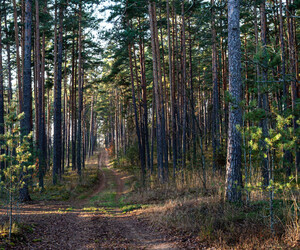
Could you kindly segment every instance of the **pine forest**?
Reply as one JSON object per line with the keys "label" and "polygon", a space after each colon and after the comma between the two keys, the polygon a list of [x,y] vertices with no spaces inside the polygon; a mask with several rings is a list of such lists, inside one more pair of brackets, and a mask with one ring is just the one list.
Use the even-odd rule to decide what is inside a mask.
{"label": "pine forest", "polygon": [[300,0],[4,0],[0,0],[0,249],[300,249]]}

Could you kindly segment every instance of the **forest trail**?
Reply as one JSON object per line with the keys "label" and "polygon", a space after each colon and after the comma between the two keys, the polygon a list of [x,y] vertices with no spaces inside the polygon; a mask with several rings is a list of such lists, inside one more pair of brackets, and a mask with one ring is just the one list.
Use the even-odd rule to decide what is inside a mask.
{"label": "forest trail", "polygon": [[[62,202],[38,202],[23,206],[19,213],[20,222],[32,225],[30,231],[26,236],[26,242],[21,245],[12,247],[12,249],[118,249],[176,249],[175,242],[168,236],[155,231],[146,223],[140,220],[135,212],[124,213],[119,205],[124,189],[124,176],[108,166],[108,160],[107,153],[103,151],[98,160],[98,166],[101,171],[100,180],[95,190],[82,201],[75,200]],[[0,209],[0,218],[6,213],[5,209]]]}

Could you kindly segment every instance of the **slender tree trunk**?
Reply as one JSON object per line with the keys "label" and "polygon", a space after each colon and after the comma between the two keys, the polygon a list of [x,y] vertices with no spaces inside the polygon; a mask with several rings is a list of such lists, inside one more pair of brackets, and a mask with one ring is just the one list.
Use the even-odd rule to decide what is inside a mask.
{"label": "slender tree trunk", "polygon": [[[42,114],[41,112],[42,120],[42,124],[40,125],[43,132],[43,137],[42,150],[43,156],[45,163],[45,169],[43,170],[46,170],[47,164],[47,146],[48,140],[47,142],[46,126],[45,107],[46,107],[45,98],[45,70],[46,50],[46,42],[45,33],[43,30],[42,41],[42,53],[41,70],[41,74],[42,94],[42,104],[41,102],[42,110]],[[47,11],[47,0],[45,0],[44,7],[43,9],[44,15]]]}
{"label": "slender tree trunk", "polygon": [[78,45],[79,48],[78,53],[79,51],[78,58],[79,62],[78,69],[78,111],[77,132],[77,167],[78,175],[81,176],[81,166],[82,168],[81,160],[82,140],[82,117],[83,101],[82,84],[83,80],[82,75],[82,40],[81,21],[82,15],[81,11],[82,5],[81,7],[81,2],[80,0],[79,7],[79,24]]}
{"label": "slender tree trunk", "polygon": [[181,9],[182,27],[182,45],[181,43],[182,49],[182,80],[181,78],[182,86],[182,95],[183,109],[183,113],[182,118],[183,116],[182,125],[183,125],[182,130],[182,169],[184,169],[186,164],[186,140],[187,120],[187,109],[186,88],[186,48],[185,27],[185,18],[184,1],[182,1]]}
{"label": "slender tree trunk", "polygon": [[[0,7],[0,136],[3,136],[5,131],[4,116],[5,115],[4,108],[4,94],[3,81],[3,77],[4,69],[3,71],[2,52],[2,15],[3,13]],[[2,172],[4,169],[4,161],[1,160],[0,163],[0,170],[1,176],[0,180],[1,182],[4,178],[4,174],[3,176]],[[4,150],[1,146],[0,154],[1,152],[1,156],[4,152]],[[0,139],[0,145],[4,144],[3,143],[3,139],[1,137]]]}
{"label": "slender tree trunk", "polygon": [[64,75],[63,80],[64,78],[64,84],[63,107],[63,134],[62,139],[63,137],[62,148],[62,162],[61,166],[62,170],[62,174],[64,174],[65,164],[65,155],[68,155],[67,133],[67,92],[67,50],[65,47],[64,71]]}
{"label": "slender tree trunk", "polygon": [[[157,44],[158,48],[157,52],[161,51],[162,53],[162,70],[164,71],[161,71],[161,65],[160,54],[157,55],[158,59],[159,57],[158,64],[158,72],[160,76],[159,79],[161,79],[160,88],[161,101],[162,113],[162,131],[161,129],[162,134],[162,138],[163,158],[163,171],[164,181],[168,180],[169,173],[168,164],[168,135],[167,130],[168,118],[166,110],[168,110],[168,103],[166,91],[166,82],[165,63],[164,48],[163,39],[162,26],[160,26],[161,37],[160,42],[161,40],[161,48],[160,50],[159,45],[159,39],[157,35]],[[161,7],[160,10],[160,20],[162,19],[161,16]],[[158,31],[157,29],[157,33],[158,35]]]}
{"label": "slender tree trunk", "polygon": [[57,184],[57,179],[61,174],[61,167],[62,145],[62,123],[61,102],[62,68],[62,61],[63,33],[62,35],[63,27],[63,7],[60,3],[59,10],[59,29],[58,40],[57,63],[57,75],[56,80],[54,86],[54,130],[53,153],[53,184]]}
{"label": "slender tree trunk", "polygon": [[[8,80],[8,104],[10,104],[12,99],[12,82],[11,65],[11,56],[10,43],[9,32],[7,22],[6,5],[4,8],[4,16],[5,26],[6,34],[7,44],[6,48],[7,56],[7,60]],[[4,6],[5,4],[5,0],[4,1]]]}
{"label": "slender tree trunk", "polygon": [[51,109],[50,92],[50,88],[48,88],[47,91],[47,164],[48,170],[50,167],[51,159],[51,130],[50,117]]}
{"label": "slender tree trunk", "polygon": [[215,17],[215,4],[214,0],[211,0],[212,14],[212,70],[213,92],[213,112],[212,133],[213,157],[213,171],[219,169],[219,168],[217,160],[220,148],[220,139],[219,110],[219,93],[218,74],[218,70],[217,65],[218,67],[217,48],[216,36]]}
{"label": "slender tree trunk", "polygon": [[140,130],[138,119],[138,115],[137,110],[135,93],[134,86],[134,80],[133,65],[132,60],[131,43],[129,43],[128,46],[129,59],[130,73],[131,80],[132,98],[132,102],[134,111],[135,121],[136,131],[138,142],[139,155],[141,163],[141,171],[142,183],[144,186],[145,182],[145,154],[143,154]]}
{"label": "slender tree trunk", "polygon": [[[34,104],[35,110],[34,108],[35,113],[34,120],[34,125],[33,130],[35,134],[36,147],[37,146],[38,146],[39,127],[39,121],[38,123],[39,116],[38,111],[39,113],[38,104],[38,80],[37,71],[39,70],[40,72],[40,68],[38,69],[37,62],[37,54],[36,47],[37,39],[36,32],[36,28],[34,30],[34,26],[33,28],[33,40],[34,38],[33,45],[33,79],[34,85]],[[35,20],[35,27],[36,27],[36,19]]]}
{"label": "slender tree trunk", "polygon": [[[279,0],[279,37],[281,53],[281,76],[283,84],[283,92],[282,90],[283,96],[283,113],[286,112],[288,104],[288,87],[286,81],[286,62],[285,49],[284,32],[283,15],[283,11],[282,0]],[[286,170],[287,174],[290,175],[291,171],[290,163],[292,160],[292,156],[290,151],[288,150],[284,150],[284,154],[283,165]]]}
{"label": "slender tree trunk", "polygon": [[[193,72],[193,68],[192,53],[193,55],[192,48],[192,43],[191,30],[189,32],[189,59],[190,69],[189,67],[190,73],[190,92],[189,96],[190,102],[191,111],[190,109],[191,115],[191,123],[192,121],[191,127],[193,147],[193,151],[192,161],[194,167],[196,164],[197,157],[196,152],[196,146],[197,142],[196,131],[195,118],[194,120],[195,115],[194,100],[194,93]],[[189,22],[189,28],[191,29],[190,20]]]}
{"label": "slender tree trunk", "polygon": [[[267,147],[266,143],[264,139],[269,136],[268,135],[268,119],[267,117],[269,109],[268,106],[267,84],[268,79],[267,75],[268,67],[268,63],[265,58],[263,62],[262,76],[261,93],[260,104],[265,113],[265,115],[261,122],[262,132],[262,134],[263,138],[261,143],[263,148],[263,154],[262,159],[263,163],[262,168],[263,186],[266,187],[269,185],[269,171],[268,167],[269,163],[269,157],[267,151]],[[263,53],[265,54],[268,52],[266,51],[267,41],[266,34],[267,30],[265,4],[265,0],[263,0],[260,5],[261,25],[261,40],[263,48]]]}
{"label": "slender tree trunk", "polygon": [[[77,43],[75,48],[75,38],[73,38],[72,49],[72,78],[71,76],[72,84],[72,170],[75,170],[76,168],[76,132],[77,128],[76,121],[76,79],[76,74],[77,60],[75,54],[75,49],[78,49],[77,48]],[[75,30],[73,30],[73,34],[75,37]]]}
{"label": "slender tree trunk", "polygon": [[[174,76],[173,72],[174,70],[174,66],[172,60],[172,56],[174,52],[174,49],[172,52],[172,44],[171,40],[170,23],[169,17],[170,15],[169,0],[167,0],[167,22],[168,42],[168,52],[169,72],[170,91],[171,109],[172,130],[172,149],[173,155],[172,153],[173,159],[173,178],[175,178],[175,176],[177,165],[177,148],[176,127],[176,119],[175,100],[175,95]],[[174,55],[173,58],[174,60]]]}
{"label": "slender tree trunk", "polygon": [[43,103],[43,83],[41,77],[41,70],[40,49],[40,40],[39,19],[39,1],[35,0],[36,14],[36,68],[36,73],[38,89],[38,107],[35,108],[38,109],[38,121],[36,121],[38,124],[38,146],[39,168],[39,187],[43,189],[44,187],[44,182],[43,180],[45,168],[45,162],[43,149],[44,149],[44,130]]}
{"label": "slender tree trunk", "polygon": [[153,62],[153,80],[154,86],[156,114],[157,140],[157,149],[158,171],[158,176],[161,181],[164,181],[163,158],[163,153],[162,132],[163,126],[162,121],[162,117],[163,111],[161,105],[161,101],[160,90],[159,86],[161,86],[161,75],[160,70],[161,70],[159,61],[160,59],[159,52],[158,37],[157,26],[155,2],[149,2],[149,14],[150,20],[151,42]]}
{"label": "slender tree trunk", "polygon": [[[24,112],[24,117],[21,121],[21,129],[23,135],[29,135],[32,130],[32,100],[31,77],[31,52],[32,18],[32,4],[31,0],[25,0],[25,13],[24,34],[25,32],[24,41],[24,53],[23,76],[23,91],[22,102],[23,100],[22,108],[22,112]],[[23,186],[20,190],[20,201],[23,202],[30,200],[28,189],[28,179],[25,177]]]}
{"label": "slender tree trunk", "polygon": [[22,102],[23,104],[22,97],[23,97],[22,92],[22,86],[21,75],[20,54],[19,49],[20,45],[19,38],[19,30],[17,18],[17,13],[16,0],[13,0],[14,16],[14,22],[15,36],[16,50],[16,54],[17,72],[18,89],[19,105],[19,110],[21,114],[22,106]]}
{"label": "slender tree trunk", "polygon": [[229,61],[229,93],[231,96],[231,100],[229,110],[229,120],[228,141],[227,154],[226,177],[226,199],[231,202],[241,201],[241,191],[240,189],[242,184],[241,165],[242,158],[241,145],[241,135],[236,126],[242,126],[242,111],[240,105],[242,93],[241,63],[241,51],[240,28],[239,21],[240,23],[240,0],[228,0],[228,43],[229,55],[228,53]]}
{"label": "slender tree trunk", "polygon": [[145,59],[144,46],[144,42],[142,37],[140,37],[139,47],[140,51],[140,60],[141,76],[142,92],[143,104],[142,102],[143,108],[143,115],[145,139],[146,160],[146,164],[148,169],[150,169],[150,164],[151,166],[150,159],[150,152],[149,143],[148,116],[147,97],[147,89],[146,76]]}
{"label": "slender tree trunk", "polygon": [[93,139],[93,135],[94,119],[94,96],[93,94],[91,104],[90,121],[89,137],[88,154],[90,158],[92,154],[92,147]]}
{"label": "slender tree trunk", "polygon": [[[298,70],[297,64],[298,64],[296,59],[297,57],[297,52],[296,54],[297,49],[296,40],[296,32],[294,23],[295,21],[293,17],[294,13],[292,2],[291,0],[286,0],[286,9],[287,7],[286,14],[287,18],[288,36],[288,47],[290,63],[291,85],[291,93],[292,109],[294,117],[293,122],[293,127],[295,132],[298,128],[300,126],[296,123],[299,118],[299,108],[297,111],[297,100],[300,96],[299,89],[298,75],[297,74]],[[295,147],[295,168],[299,170],[300,170],[300,152],[299,148]]]}

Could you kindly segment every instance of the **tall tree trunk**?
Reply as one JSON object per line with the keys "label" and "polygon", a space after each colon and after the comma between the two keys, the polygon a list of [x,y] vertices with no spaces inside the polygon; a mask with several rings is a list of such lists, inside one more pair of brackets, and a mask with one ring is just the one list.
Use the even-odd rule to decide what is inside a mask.
{"label": "tall tree trunk", "polygon": [[174,76],[173,72],[174,70],[174,66],[172,60],[172,56],[174,52],[174,49],[172,52],[172,45],[170,27],[170,22],[169,18],[170,14],[169,0],[167,0],[167,22],[168,42],[168,52],[169,72],[170,92],[171,107],[171,111],[172,131],[172,149],[173,155],[172,153],[173,159],[173,178],[175,178],[175,176],[177,165],[177,147],[176,128],[176,120],[175,99],[175,95]]}
{"label": "tall tree trunk", "polygon": [[[7,61],[8,79],[8,104],[10,104],[12,99],[12,82],[11,65],[11,56],[10,43],[9,32],[7,22],[6,5],[4,8],[4,16],[5,26],[6,34],[7,44],[6,48],[7,56]],[[5,0],[4,1],[4,6],[5,4]]]}
{"label": "tall tree trunk", "polygon": [[[47,145],[48,141],[47,140],[46,127],[46,123],[45,110],[46,106],[45,99],[45,70],[46,50],[46,42],[45,33],[43,30],[42,41],[42,53],[41,70],[41,74],[42,94],[42,101],[41,105],[42,107],[42,111],[41,116],[42,114],[42,123],[40,126],[43,132],[43,141],[42,148],[43,156],[45,163],[45,169],[46,171],[47,163]],[[47,0],[45,0],[44,7],[43,9],[44,15],[47,11]]]}
{"label": "tall tree trunk", "polygon": [[22,92],[22,86],[21,75],[20,54],[19,49],[20,45],[19,36],[19,30],[17,18],[17,13],[16,0],[13,0],[14,16],[14,24],[15,36],[16,50],[16,54],[17,72],[18,88],[19,106],[19,110],[21,114],[22,106],[22,102],[23,104],[22,97],[23,97]]}
{"label": "tall tree trunk", "polygon": [[138,115],[136,101],[134,85],[134,80],[133,65],[132,60],[131,43],[129,43],[128,46],[129,59],[130,73],[131,80],[132,98],[132,102],[134,111],[135,121],[136,131],[138,142],[139,156],[141,163],[141,171],[142,183],[144,186],[145,182],[145,154],[143,153],[142,146],[140,130],[138,119]]}
{"label": "tall tree trunk", "polygon": [[187,118],[187,113],[186,84],[186,48],[185,27],[185,18],[184,1],[182,1],[181,9],[182,27],[182,38],[181,42],[182,56],[182,80],[181,78],[182,86],[182,100],[183,104],[182,127],[182,167],[184,170],[186,163],[186,143]]}
{"label": "tall tree trunk", "polygon": [[92,154],[93,132],[94,122],[94,94],[92,97],[91,104],[90,110],[91,108],[90,117],[90,122],[89,135],[88,150],[88,154],[90,158]]}
{"label": "tall tree trunk", "polygon": [[[197,157],[196,154],[196,145],[197,141],[196,132],[196,126],[194,117],[195,117],[194,98],[194,93],[193,72],[192,47],[192,43],[191,30],[189,32],[189,62],[190,68],[189,66],[190,82],[190,90],[189,97],[190,105],[191,111],[190,109],[191,116],[190,118],[192,123],[191,126],[191,136],[193,144],[193,148],[192,153],[193,151],[192,158],[192,162],[194,167],[196,164]],[[189,21],[189,29],[191,29],[191,25],[190,20]]]}
{"label": "tall tree trunk", "polygon": [[[296,61],[297,56],[296,51],[297,51],[296,38],[296,32],[294,23],[295,21],[293,15],[295,14],[294,12],[293,5],[291,0],[286,0],[286,9],[287,7],[286,14],[287,18],[288,36],[289,53],[290,63],[291,85],[291,91],[292,109],[294,117],[293,121],[293,125],[295,132],[298,128],[300,126],[296,123],[299,118],[299,108],[297,111],[297,98],[299,98],[299,84],[297,79],[299,76],[297,75],[297,71],[299,70],[297,66],[297,59]],[[300,170],[300,153],[299,148],[295,147],[295,168],[299,168],[297,169]]]}
{"label": "tall tree trunk", "polygon": [[220,148],[220,141],[219,108],[219,93],[218,74],[218,70],[217,65],[218,67],[217,48],[216,34],[215,19],[215,4],[214,0],[211,0],[212,16],[212,70],[213,92],[213,113],[212,130],[212,134],[213,156],[213,171],[214,171],[219,168],[217,160]]}
{"label": "tall tree trunk", "polygon": [[65,164],[65,154],[68,155],[68,151],[67,134],[68,129],[67,128],[67,118],[68,114],[67,109],[67,52],[66,45],[65,43],[65,48],[64,71],[64,75],[63,79],[64,83],[64,87],[63,104],[63,128],[62,132],[63,134],[62,139],[63,137],[62,148],[62,162],[61,166],[62,170],[62,174],[64,174]]}
{"label": "tall tree trunk", "polygon": [[58,40],[57,63],[57,75],[56,80],[54,86],[54,130],[53,153],[53,184],[56,184],[58,176],[61,174],[61,167],[62,145],[62,124],[61,101],[62,69],[63,37],[63,33],[62,35],[63,27],[63,7],[60,3],[59,10],[59,29]]}
{"label": "tall tree trunk", "polygon": [[41,77],[41,70],[40,49],[40,40],[39,19],[39,1],[35,0],[36,14],[36,68],[36,74],[38,89],[38,107],[35,108],[38,109],[38,121],[36,121],[38,124],[38,147],[39,169],[39,187],[43,189],[44,188],[44,184],[43,180],[45,168],[45,162],[43,148],[44,150],[44,130],[43,103],[43,83]]}
{"label": "tall tree trunk", "polygon": [[161,105],[160,87],[162,82],[161,75],[161,70],[159,61],[160,59],[159,53],[158,34],[157,29],[156,10],[154,2],[149,1],[149,14],[150,20],[151,42],[153,62],[153,79],[155,98],[156,115],[157,135],[157,152],[158,172],[158,176],[161,181],[164,181],[165,177],[164,178],[163,154],[162,131],[163,127],[162,120],[163,111]]}
{"label": "tall tree trunk", "polygon": [[[2,52],[2,15],[3,13],[1,9],[0,10],[0,136],[3,136],[5,131],[4,124],[4,94],[3,81],[3,77],[4,69],[3,71]],[[3,176],[2,172],[4,169],[4,161],[1,160],[0,163],[0,170],[1,176],[0,181],[2,181],[4,177]],[[1,146],[0,154],[1,152],[1,156],[4,152],[4,151]],[[3,143],[3,139],[0,138],[0,145],[4,144]]]}
{"label": "tall tree trunk", "polygon": [[[283,13],[283,9],[282,0],[279,0],[279,37],[281,53],[281,76],[283,84],[283,92],[282,90],[283,96],[283,113],[287,111],[286,110],[288,105],[288,87],[286,81],[286,64],[285,47],[284,34]],[[292,155],[290,151],[291,150],[284,150],[284,152],[283,165],[286,170],[287,175],[291,175],[291,166],[290,166],[292,159]]]}
{"label": "tall tree trunk", "polygon": [[[32,100],[31,77],[31,52],[32,18],[32,4],[31,0],[25,0],[25,13],[24,34],[25,32],[24,41],[24,53],[23,76],[23,91],[22,102],[23,100],[22,108],[22,112],[24,112],[24,117],[21,121],[21,128],[23,136],[29,135],[32,130]],[[20,201],[23,202],[30,200],[28,189],[28,179],[25,177],[23,186],[20,190]]]}
{"label": "tall tree trunk", "polygon": [[[157,35],[157,37],[158,53],[161,49],[162,64],[162,72],[161,69],[161,62],[159,53],[158,55],[157,55],[159,59],[158,62],[158,73],[161,75],[159,79],[161,79],[160,88],[161,101],[162,113],[162,136],[163,160],[163,169],[164,173],[165,181],[167,180],[169,175],[168,162],[168,133],[167,135],[168,129],[167,131],[168,125],[168,116],[166,111],[168,110],[168,103],[166,89],[166,79],[165,60],[164,51],[163,36],[162,25],[160,25],[160,29],[161,37],[160,35],[161,48],[159,46],[159,39]],[[159,12],[160,18],[160,22],[161,20],[161,7]],[[157,33],[158,35],[158,31],[157,29]]]}
{"label": "tall tree trunk", "polygon": [[81,176],[81,170],[82,164],[81,164],[82,136],[82,115],[83,103],[82,82],[83,82],[82,77],[82,46],[81,21],[82,15],[81,11],[82,5],[81,7],[81,2],[80,0],[79,7],[79,23],[78,44],[78,53],[79,51],[78,57],[79,61],[78,70],[78,111],[77,132],[77,167],[78,175]]}
{"label": "tall tree trunk", "polygon": [[[266,187],[269,185],[269,172],[268,168],[269,162],[269,157],[267,151],[267,147],[266,143],[264,139],[268,136],[268,117],[267,119],[269,109],[268,106],[267,84],[268,79],[267,75],[268,67],[268,63],[266,59],[262,62],[263,67],[262,72],[261,96],[260,101],[260,107],[264,110],[265,114],[265,115],[260,124],[262,128],[262,134],[263,138],[261,143],[263,148],[263,154],[262,159],[263,163],[262,168],[263,186]],[[267,40],[266,34],[267,30],[266,16],[265,5],[265,0],[262,0],[262,1],[260,5],[261,27],[261,42],[262,42],[264,58],[268,58],[266,56],[267,50],[266,52]]]}
{"label": "tall tree trunk", "polygon": [[[72,93],[71,97],[72,101],[72,170],[75,170],[76,168],[76,81],[75,76],[76,72],[75,67],[76,62],[75,53],[75,38],[73,38],[72,49],[72,74],[71,78],[72,82]],[[73,29],[73,36],[75,36],[75,32]]]}
{"label": "tall tree trunk", "polygon": [[241,167],[242,156],[241,147],[241,135],[237,127],[242,125],[242,111],[240,105],[242,93],[241,63],[241,51],[240,28],[239,21],[240,23],[240,0],[228,0],[228,35],[229,79],[229,92],[231,99],[229,110],[229,120],[228,141],[227,154],[226,177],[226,199],[231,202],[241,201],[241,191],[240,189],[242,184]]}
{"label": "tall tree trunk", "polygon": [[149,139],[148,120],[148,116],[147,97],[147,90],[146,75],[145,60],[144,41],[142,37],[140,36],[139,48],[140,52],[140,62],[141,74],[142,94],[143,104],[142,102],[143,108],[143,114],[144,130],[146,157],[146,164],[148,169],[150,169],[150,164],[151,166],[150,159],[150,154]]}

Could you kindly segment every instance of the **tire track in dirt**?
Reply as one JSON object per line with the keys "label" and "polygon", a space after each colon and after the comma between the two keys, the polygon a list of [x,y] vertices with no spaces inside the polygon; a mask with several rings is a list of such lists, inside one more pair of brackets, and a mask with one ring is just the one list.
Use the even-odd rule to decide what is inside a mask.
{"label": "tire track in dirt", "polygon": [[[98,170],[100,171],[98,183],[99,183],[95,190],[93,192],[80,202],[75,205],[81,207],[88,203],[91,198],[104,190],[107,186],[107,179],[105,173],[102,169],[102,167],[107,165],[107,155],[106,151],[103,155],[103,152],[100,151],[98,157],[98,161],[97,166],[98,164]],[[101,156],[102,156],[106,159],[103,160]],[[104,164],[103,166],[103,162],[104,160]]]}
{"label": "tire track in dirt", "polygon": [[[122,239],[121,242],[123,241],[127,242],[129,249],[177,249],[177,248],[172,240],[166,236],[154,231],[150,226],[145,224],[140,221],[135,213],[129,213],[123,214],[119,208],[117,212],[118,215],[111,222],[111,227],[112,231]],[[117,184],[116,189],[117,194],[116,199],[120,199],[124,191],[125,184],[124,183],[124,178],[125,176],[119,173],[115,170],[111,169],[114,175],[116,184]],[[114,230],[117,228],[119,230]]]}

